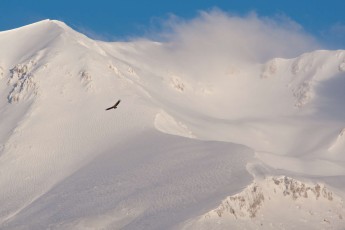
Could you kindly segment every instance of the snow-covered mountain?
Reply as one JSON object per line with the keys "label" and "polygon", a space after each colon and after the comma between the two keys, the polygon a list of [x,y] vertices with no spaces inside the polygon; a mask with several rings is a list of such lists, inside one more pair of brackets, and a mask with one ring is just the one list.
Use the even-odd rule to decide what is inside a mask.
{"label": "snow-covered mountain", "polygon": [[[345,116],[345,50],[319,50],[288,59],[275,58],[262,62],[231,62],[216,66],[195,64],[191,67],[160,54],[174,52],[172,44],[144,40],[110,43],[93,40],[73,30],[60,21],[46,20],[0,34],[0,229],[223,229],[227,227],[238,229],[284,229],[327,228],[340,229],[345,225]],[[121,102],[116,110],[104,111],[107,107],[112,106],[119,98]]]}

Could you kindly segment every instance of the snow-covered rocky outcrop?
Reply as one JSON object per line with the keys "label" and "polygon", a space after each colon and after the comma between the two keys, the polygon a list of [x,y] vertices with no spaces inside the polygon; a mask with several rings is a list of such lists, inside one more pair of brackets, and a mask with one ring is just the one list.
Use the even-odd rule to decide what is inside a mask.
{"label": "snow-covered rocky outcrop", "polygon": [[248,228],[273,229],[341,229],[344,225],[345,208],[343,199],[334,193],[323,184],[310,182],[306,183],[286,176],[280,177],[269,177],[263,180],[255,181],[241,192],[237,194],[230,196],[223,200],[219,207],[203,215],[197,220],[186,225],[184,229],[225,229],[229,228],[240,229]]}

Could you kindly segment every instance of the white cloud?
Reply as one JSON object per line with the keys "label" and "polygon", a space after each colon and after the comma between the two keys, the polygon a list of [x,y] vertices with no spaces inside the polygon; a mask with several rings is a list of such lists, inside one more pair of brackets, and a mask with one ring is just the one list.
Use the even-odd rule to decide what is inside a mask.
{"label": "white cloud", "polygon": [[164,21],[164,30],[158,33],[160,40],[164,41],[162,45],[144,51],[148,56],[154,59],[151,64],[169,69],[179,70],[187,74],[200,76],[204,75],[224,73],[226,69],[243,64],[254,63],[262,63],[272,58],[278,57],[287,58],[295,57],[305,52],[315,50],[321,47],[313,37],[304,32],[300,25],[286,17],[281,16],[274,18],[265,18],[257,16],[255,13],[251,13],[246,16],[236,16],[217,10],[213,10],[209,12],[200,12],[199,16],[190,20],[184,20],[173,15],[170,20]]}
{"label": "white cloud", "polygon": [[314,38],[304,32],[302,28],[295,22],[286,17],[267,18],[259,17],[254,12],[242,17],[228,14],[219,10],[215,10],[208,12],[201,12],[197,18],[188,21],[173,17],[164,23],[166,31],[159,35],[169,42],[171,50],[195,53],[202,55],[222,55],[249,60],[260,61],[279,56],[284,57],[293,57],[303,52],[313,50],[320,47]]}

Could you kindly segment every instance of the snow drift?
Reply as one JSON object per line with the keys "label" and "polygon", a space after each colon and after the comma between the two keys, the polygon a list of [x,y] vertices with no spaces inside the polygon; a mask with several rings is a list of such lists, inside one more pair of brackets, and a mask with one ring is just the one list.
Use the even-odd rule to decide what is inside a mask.
{"label": "snow drift", "polygon": [[[286,226],[279,215],[273,215],[280,202],[288,202],[282,186],[285,179],[299,186],[307,181],[309,189],[297,205],[304,220],[294,222],[295,212],[293,205],[288,206],[283,215],[299,229],[322,217],[323,224],[338,228],[344,223],[344,209],[341,205],[344,199],[345,183],[344,148],[345,108],[342,104],[345,97],[345,51],[311,50],[316,44],[294,29],[273,29],[279,26],[252,16],[249,21],[237,19],[249,32],[252,24],[277,34],[275,46],[282,48],[280,55],[270,52],[254,57],[251,52],[256,53],[253,41],[249,41],[248,52],[235,61],[234,56],[220,50],[219,46],[209,48],[205,40],[197,41],[193,47],[188,45],[197,38],[193,35],[214,29],[215,20],[237,24],[223,15],[212,16],[205,14],[198,20],[191,22],[196,31],[187,34],[189,23],[174,29],[180,31],[169,41],[161,43],[144,40],[118,43],[95,41],[73,30],[62,22],[47,20],[20,28],[0,33],[0,226],[4,229],[129,229],[216,228],[219,220],[227,226],[255,228],[259,223],[276,229]],[[226,199],[233,200],[241,194],[247,194],[255,188],[263,194],[258,203],[263,207],[236,219],[241,204],[231,204],[231,208],[216,208]],[[298,49],[287,52],[279,40],[289,34],[302,44]],[[320,203],[313,201],[318,198],[315,184],[327,187],[325,194],[332,194],[332,203],[327,195],[320,197]],[[118,99],[123,100],[116,110],[104,111]],[[214,210],[230,210],[229,215],[215,215]],[[316,215],[306,215],[322,209],[334,210]],[[236,44],[227,47],[226,51],[236,48]],[[310,52],[300,53],[303,47]],[[207,214],[211,219],[199,218]],[[267,39],[258,32],[261,40]]]}

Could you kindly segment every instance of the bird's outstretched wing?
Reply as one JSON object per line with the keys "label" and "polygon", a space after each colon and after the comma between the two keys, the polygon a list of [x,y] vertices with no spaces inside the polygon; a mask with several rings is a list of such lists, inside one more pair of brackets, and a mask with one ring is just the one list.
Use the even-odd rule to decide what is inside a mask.
{"label": "bird's outstretched wing", "polygon": [[115,105],[108,108],[105,110],[116,109],[118,105],[121,101],[122,100],[118,100],[115,104]]}
{"label": "bird's outstretched wing", "polygon": [[114,108],[118,108],[117,107],[121,101],[122,100],[118,100],[114,106]]}

